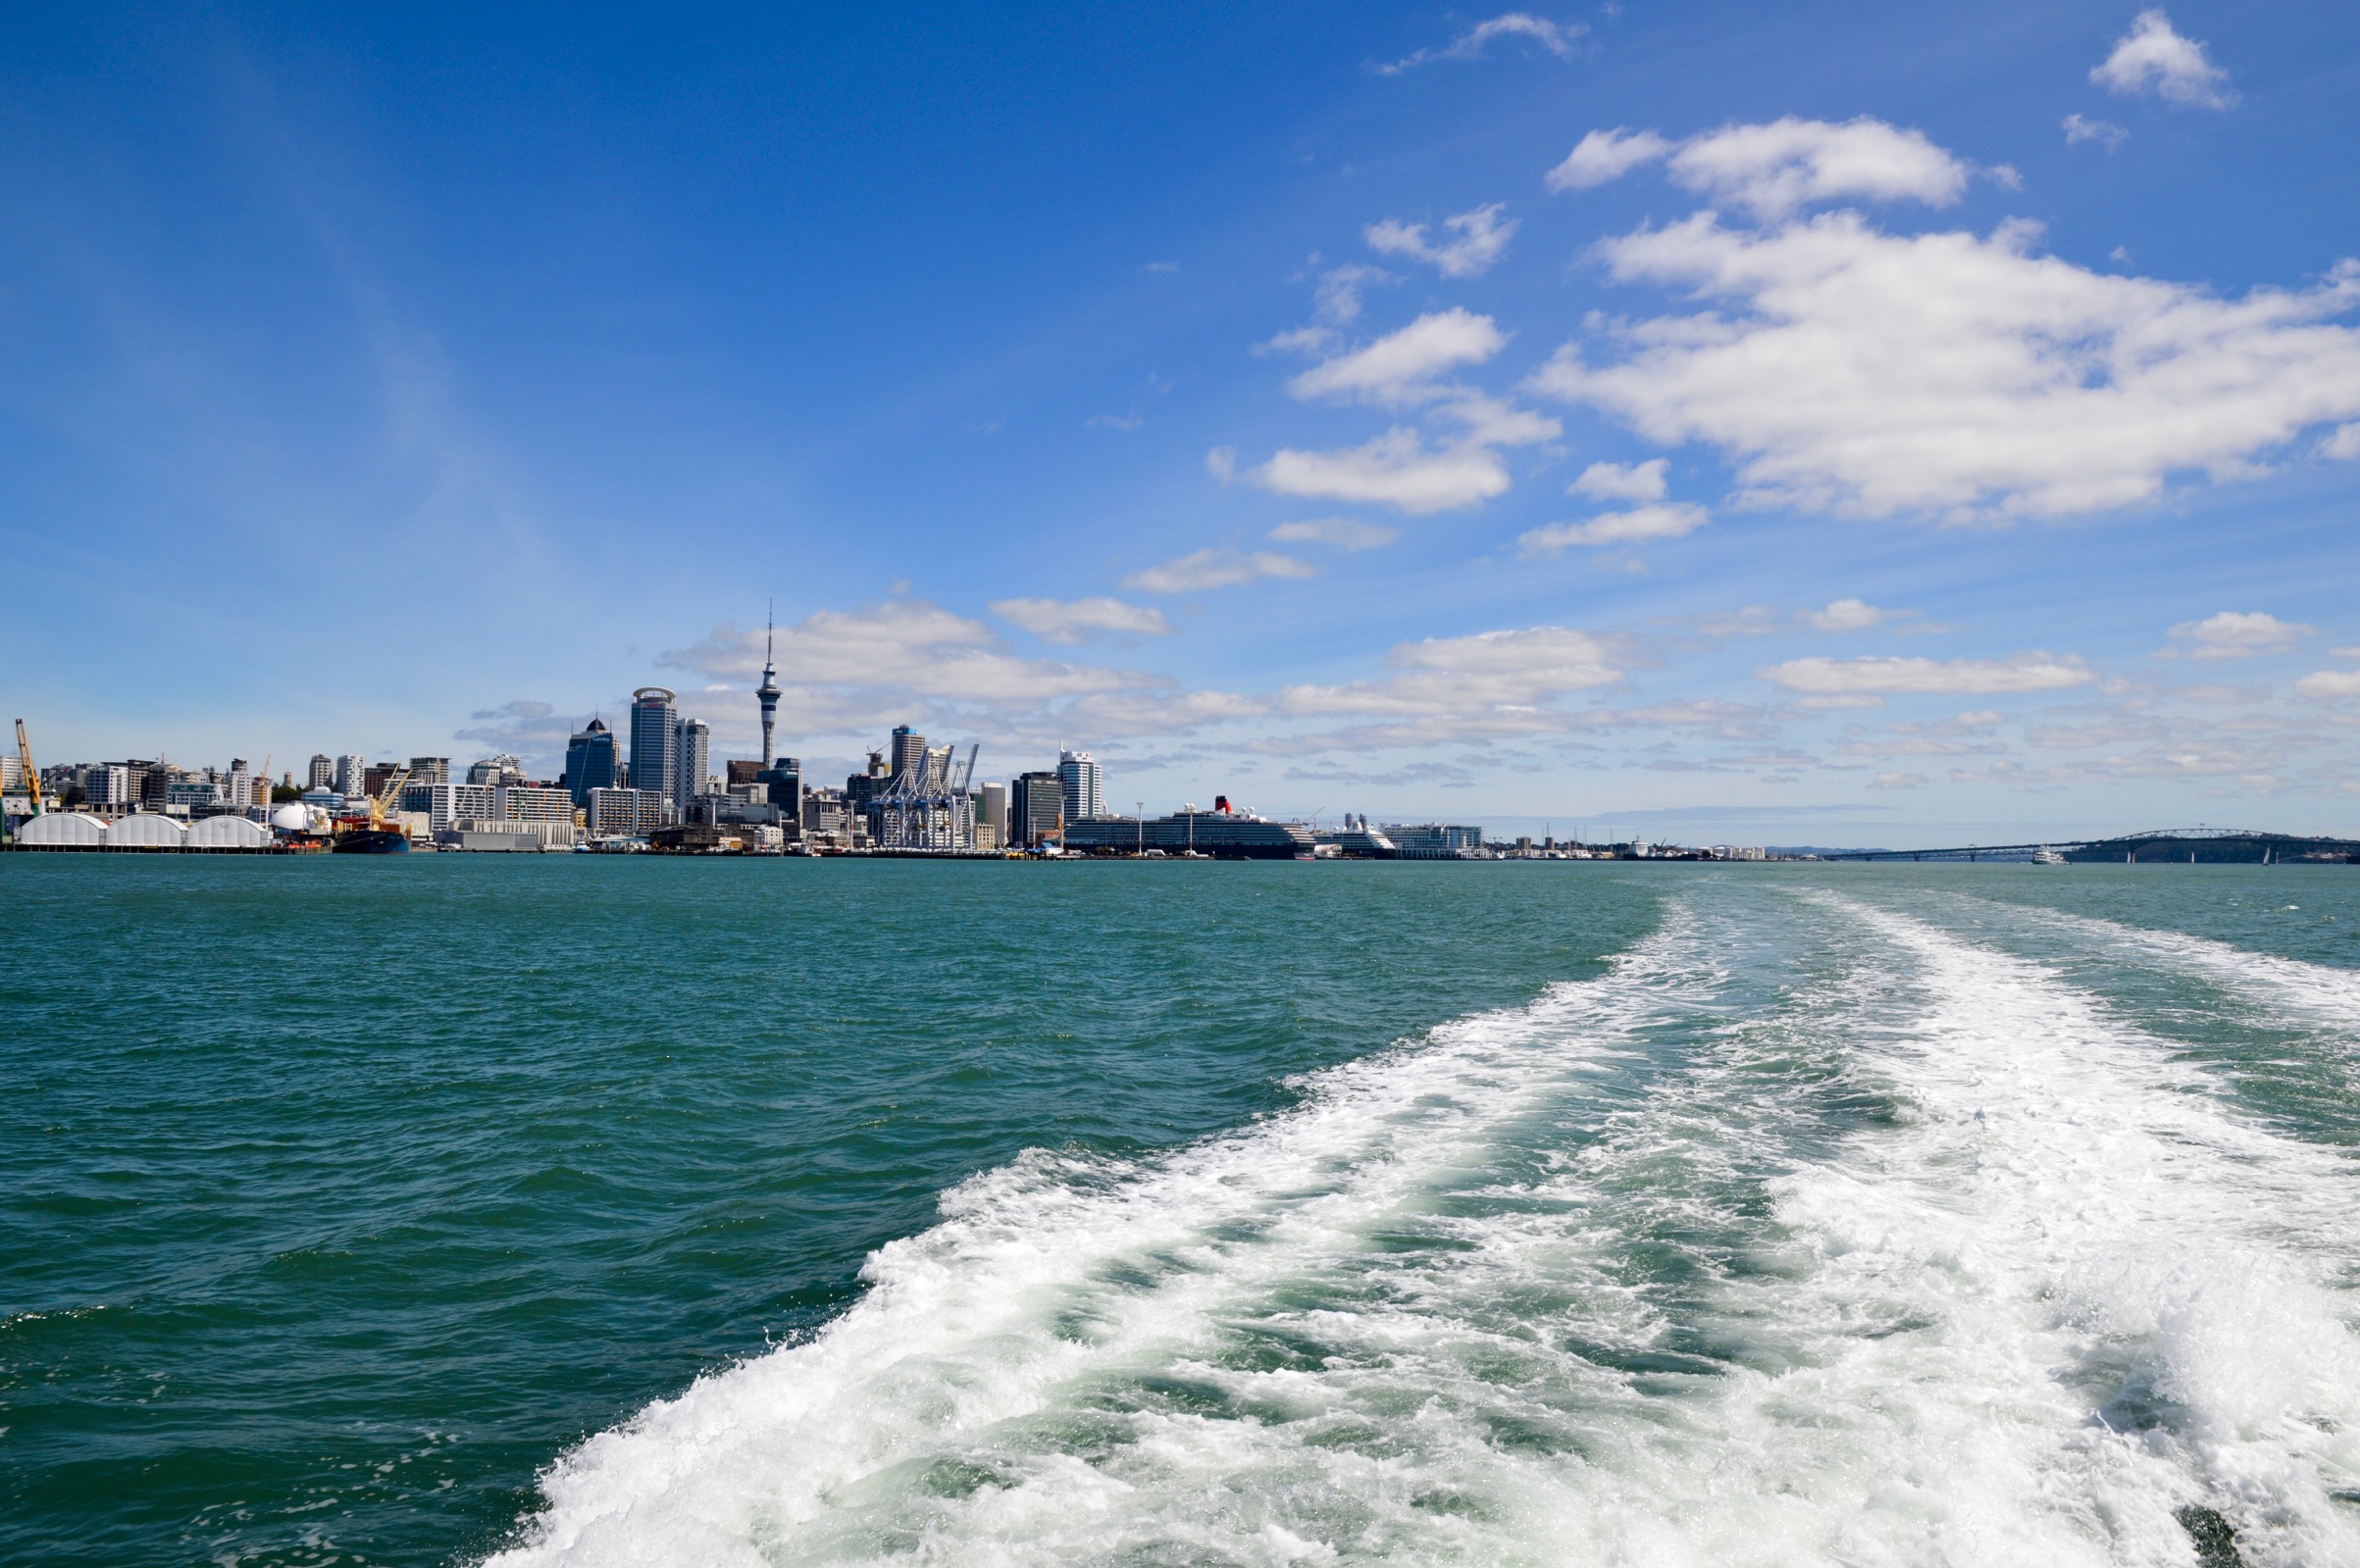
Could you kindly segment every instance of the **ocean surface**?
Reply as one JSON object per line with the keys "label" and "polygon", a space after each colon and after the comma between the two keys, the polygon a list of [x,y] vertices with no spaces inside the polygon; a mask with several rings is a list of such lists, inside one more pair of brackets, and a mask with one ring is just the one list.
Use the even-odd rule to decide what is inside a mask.
{"label": "ocean surface", "polygon": [[33,1564],[961,1565],[1598,1564],[2360,1564],[2360,871],[2340,867],[959,864],[442,856],[296,859],[0,855],[11,927],[0,1006],[0,1562]]}

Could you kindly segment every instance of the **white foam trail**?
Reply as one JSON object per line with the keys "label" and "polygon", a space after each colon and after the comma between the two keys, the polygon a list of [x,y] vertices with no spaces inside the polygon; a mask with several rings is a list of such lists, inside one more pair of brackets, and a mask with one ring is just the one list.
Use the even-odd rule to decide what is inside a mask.
{"label": "white foam trail", "polygon": [[2135,927],[2103,919],[2058,911],[2040,911],[2037,918],[2118,951],[2200,973],[2232,986],[2247,994],[2323,1019],[2349,1035],[2360,1028],[2360,973],[2237,947],[2227,942],[2183,933]]}
{"label": "white foam trail", "polygon": [[1033,1155],[950,1193],[943,1224],[873,1258],[870,1293],[815,1340],[712,1377],[571,1453],[543,1480],[548,1508],[501,1564],[1076,1563],[2187,1564],[2191,1546],[2172,1510],[2201,1501],[2234,1520],[2247,1563],[2360,1563],[2360,1535],[2329,1493],[2360,1478],[2360,1377],[2336,1263],[2360,1244],[2341,1159],[2242,1124],[2194,1076],[2045,970],[1889,914],[1717,888],[1728,908],[1669,925],[1599,982],[1560,988],[1531,1010],[1462,1021],[1419,1045],[1321,1075],[1299,1111],[1137,1166]]}
{"label": "white foam trail", "polygon": [[930,1497],[930,1467],[960,1464],[962,1446],[974,1446],[1009,1517],[979,1533],[1054,1540],[1038,1508],[1067,1518],[1112,1507],[1125,1488],[1064,1452],[1025,1453],[1008,1427],[1087,1403],[1085,1384],[1140,1367],[1184,1367],[1224,1305],[1331,1256],[1364,1250],[1367,1230],[1554,1080],[1606,1060],[1678,983],[1665,961],[1674,942],[1668,929],[1620,958],[1603,981],[1558,987],[1529,1009],[1447,1025],[1423,1043],[1316,1076],[1301,1108],[1159,1161],[1129,1164],[1034,1152],[947,1193],[940,1226],[880,1249],[862,1271],[870,1291],[815,1339],[710,1377],[566,1455],[541,1482],[547,1504],[525,1543],[492,1559],[495,1564],[721,1564],[864,1559],[905,1492]]}

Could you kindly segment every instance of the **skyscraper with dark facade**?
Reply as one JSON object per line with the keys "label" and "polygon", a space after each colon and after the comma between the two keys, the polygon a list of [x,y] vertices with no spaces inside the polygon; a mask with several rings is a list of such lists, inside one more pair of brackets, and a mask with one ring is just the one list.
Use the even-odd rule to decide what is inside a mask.
{"label": "skyscraper with dark facade", "polygon": [[630,723],[630,767],[633,786],[661,793],[669,801],[677,801],[673,793],[676,769],[676,728],[675,693],[669,689],[651,686],[635,690]]}
{"label": "skyscraper with dark facade", "polygon": [[590,789],[615,787],[618,758],[615,737],[599,718],[593,718],[586,728],[570,736],[564,780],[576,806],[588,808]]}

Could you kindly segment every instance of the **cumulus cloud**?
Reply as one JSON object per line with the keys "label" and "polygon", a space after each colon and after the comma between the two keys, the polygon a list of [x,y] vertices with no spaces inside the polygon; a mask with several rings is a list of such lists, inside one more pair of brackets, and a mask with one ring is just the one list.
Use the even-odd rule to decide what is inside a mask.
{"label": "cumulus cloud", "polygon": [[2178,106],[2227,109],[2237,101],[2228,84],[2228,73],[2210,60],[2204,44],[2176,32],[2162,9],[2143,9],[2105,60],[2090,72],[2090,81],[2121,95],[2152,94]]}
{"label": "cumulus cloud", "polygon": [[1805,205],[1840,199],[1916,200],[1939,207],[1956,203],[1974,170],[1919,132],[1866,117],[1840,124],[1788,117],[1768,124],[1732,125],[1674,143],[1655,132],[1592,131],[1547,177],[1553,190],[1580,189],[1601,183],[1663,157],[1675,183],[1717,201],[1737,203],[1764,219],[1778,219]]}
{"label": "cumulus cloud", "polygon": [[1206,548],[1123,578],[1123,586],[1148,593],[1173,594],[1246,583],[1262,579],[1303,579],[1317,576],[1317,569],[1292,557],[1269,551],[1243,552]]}
{"label": "cumulus cloud", "polygon": [[1103,633],[1160,635],[1174,631],[1159,609],[1129,604],[1111,597],[1100,596],[1063,601],[1048,598],[1012,598],[991,602],[991,612],[1048,641],[1071,645]]}
{"label": "cumulus cloud", "polygon": [[1589,465],[1569,487],[1567,493],[1599,500],[1660,501],[1666,496],[1667,460],[1659,458],[1633,465],[1599,462]]}
{"label": "cumulus cloud", "polygon": [[2306,675],[2296,682],[2294,690],[2300,695],[2318,699],[2333,699],[2360,697],[2360,671],[2320,671]]}
{"label": "cumulus cloud", "polygon": [[1268,537],[1277,542],[1326,545],[1350,553],[1382,546],[1392,542],[1400,535],[1397,530],[1344,517],[1284,522],[1270,530]]}
{"label": "cumulus cloud", "polygon": [[2180,623],[2170,628],[2169,636],[2190,657],[2201,659],[2234,658],[2285,652],[2301,637],[2313,634],[2317,629],[2301,624],[2285,623],[2267,613],[2223,612],[2201,620]]}
{"label": "cumulus cloud", "polygon": [[1183,734],[1206,725],[1264,715],[1269,711],[1265,703],[1238,694],[1215,691],[1137,691],[1085,696],[1066,706],[1059,714],[1060,727],[1070,733],[1090,735],[1098,739]]}
{"label": "cumulus cloud", "polygon": [[2087,119],[2077,112],[2064,118],[2063,126],[2068,145],[2093,140],[2098,141],[2111,152],[2129,136],[2128,130],[2112,123]]}
{"label": "cumulus cloud", "polygon": [[1564,728],[1567,717],[1551,705],[1566,693],[1614,684],[1623,678],[1623,654],[1613,640],[1572,629],[1545,627],[1399,644],[1385,658],[1390,673],[1378,680],[1339,685],[1294,685],[1280,693],[1279,708],[1293,715],[1347,715],[1419,719],[1443,726],[1373,737],[1381,744],[1388,738],[1530,733]]}
{"label": "cumulus cloud", "polygon": [[470,712],[471,726],[454,732],[453,739],[477,741],[488,750],[518,755],[530,765],[539,765],[542,773],[555,773],[572,733],[588,717],[560,715],[548,702],[521,698],[488,709]]}
{"label": "cumulus cloud", "polygon": [[1314,309],[1324,320],[1341,324],[1356,320],[1362,311],[1364,289],[1399,280],[1395,275],[1381,268],[1360,264],[1347,264],[1321,273],[1314,287]]}
{"label": "cumulus cloud", "polygon": [[1427,446],[1415,430],[1397,427],[1360,446],[1340,450],[1310,452],[1284,447],[1252,473],[1257,482],[1277,493],[1309,498],[1387,505],[1411,516],[1473,506],[1507,491],[1511,481],[1504,463],[1493,450],[1477,445]]}
{"label": "cumulus cloud", "polygon": [[1798,620],[1818,631],[1835,632],[1869,630],[1900,617],[1914,616],[1915,612],[1895,611],[1871,605],[1856,597],[1834,599],[1824,609],[1805,610],[1798,613]]}
{"label": "cumulus cloud", "polygon": [[2321,441],[2318,454],[2332,460],[2347,460],[2360,457],[2360,422],[2342,424]]}
{"label": "cumulus cloud", "polygon": [[1957,659],[1941,661],[1919,657],[1802,658],[1758,668],[1755,675],[1791,691],[1822,695],[1908,694],[1997,694],[2054,690],[2088,684],[2096,680],[2096,675],[2078,655],[2055,656],[2036,650],[2000,659]]}
{"label": "cumulus cloud", "polygon": [[1638,506],[1622,512],[1603,514],[1581,523],[1565,522],[1534,529],[1519,535],[1520,553],[1528,557],[1558,554],[1571,545],[1600,546],[1636,543],[1686,536],[1709,520],[1706,508],[1685,502]]}
{"label": "cumulus cloud", "polygon": [[1381,254],[1400,256],[1434,266],[1445,278],[1463,278],[1481,276],[1498,258],[1519,227],[1514,219],[1503,220],[1504,204],[1494,203],[1446,219],[1443,228],[1459,236],[1438,244],[1427,241],[1427,226],[1389,219],[1365,228],[1364,237],[1370,248]]}
{"label": "cumulus cloud", "polygon": [[1491,318],[1457,307],[1428,314],[1354,352],[1331,358],[1292,379],[1288,388],[1297,398],[1343,397],[1395,408],[1432,400],[1448,393],[1434,379],[1449,371],[1485,362],[1497,354],[1508,340]]}
{"label": "cumulus cloud", "polygon": [[1484,21],[1442,47],[1421,49],[1400,61],[1370,66],[1379,75],[1398,76],[1431,61],[1446,59],[1467,60],[1480,57],[1490,43],[1499,38],[1515,38],[1534,43],[1562,61],[1572,58],[1574,41],[1589,31],[1585,24],[1560,24],[1518,11]]}
{"label": "cumulus cloud", "polygon": [[1616,279],[1692,290],[1710,303],[1701,313],[1647,320],[1621,329],[1619,362],[1593,368],[1569,342],[1531,380],[1540,392],[1601,408],[1665,446],[1705,439],[1732,454],[1749,501],[1867,516],[2090,513],[2152,499],[2178,472],[2235,477],[2311,427],[2360,418],[2360,333],[2329,320],[2360,303],[2360,263],[2340,262],[2318,286],[2300,292],[2262,288],[2229,300],[2186,285],[2101,274],[2032,252],[2028,228],[2006,225],[1986,238],[1964,232],[1888,235],[1849,211],[1761,232],[1724,228],[1712,213],[1609,240],[1599,250]]}

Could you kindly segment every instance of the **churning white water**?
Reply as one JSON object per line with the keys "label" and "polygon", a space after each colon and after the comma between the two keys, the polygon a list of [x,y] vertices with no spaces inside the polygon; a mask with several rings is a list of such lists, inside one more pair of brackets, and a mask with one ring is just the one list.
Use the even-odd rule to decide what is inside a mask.
{"label": "churning white water", "polygon": [[1757,886],[1677,912],[1598,981],[1561,986],[1525,1010],[1476,1017],[1311,1081],[1298,1109],[1147,1163],[1032,1155],[947,1193],[942,1223],[872,1257],[867,1295],[816,1338],[712,1376],[570,1453],[543,1478],[544,1507],[499,1564],[1104,1563],[2188,1564],[2214,1516],[2246,1563],[2360,1563],[2360,1364],[2347,1264],[2360,1240],[2349,1160],[2243,1113],[2232,1092],[2047,966],[1885,906]]}

